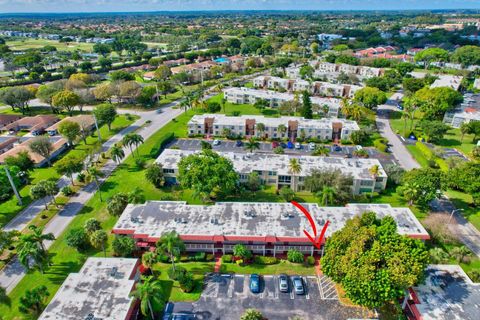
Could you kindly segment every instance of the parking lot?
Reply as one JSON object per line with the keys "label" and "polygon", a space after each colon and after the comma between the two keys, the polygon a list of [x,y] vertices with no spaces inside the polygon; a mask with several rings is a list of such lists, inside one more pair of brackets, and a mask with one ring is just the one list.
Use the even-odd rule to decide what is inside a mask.
{"label": "parking lot", "polygon": [[340,304],[334,284],[327,278],[312,276],[302,277],[305,288],[305,294],[297,295],[291,290],[292,286],[290,279],[289,292],[280,292],[278,275],[267,275],[262,277],[260,292],[256,294],[251,292],[249,286],[250,275],[211,274],[206,276],[204,290],[199,300],[191,303],[174,303],[174,312],[195,314],[196,319],[239,319],[242,313],[249,308],[257,309],[268,319],[286,320],[295,315],[299,316],[303,319],[307,320],[362,318],[361,309],[349,307]]}
{"label": "parking lot", "polygon": [[[235,141],[221,140],[219,144],[214,146],[213,144],[213,140],[189,139],[178,139],[171,142],[168,146],[169,148],[174,147],[184,150],[201,150],[201,141],[205,141],[211,144],[213,150],[224,152],[233,152],[237,153],[248,152],[243,146],[237,146]],[[379,152],[376,148],[366,147],[365,149],[369,155],[369,157],[378,159],[383,165],[387,164],[396,163],[392,155]],[[343,157],[353,157],[353,153],[356,149],[356,146],[339,146],[337,150],[335,150],[336,148],[330,145],[325,145],[330,151],[330,156]],[[308,144],[302,144],[300,149],[291,148],[293,149],[285,148],[284,150],[285,154],[309,155],[313,152],[308,148]],[[272,143],[263,142],[259,142],[260,148],[254,152],[273,153]]]}

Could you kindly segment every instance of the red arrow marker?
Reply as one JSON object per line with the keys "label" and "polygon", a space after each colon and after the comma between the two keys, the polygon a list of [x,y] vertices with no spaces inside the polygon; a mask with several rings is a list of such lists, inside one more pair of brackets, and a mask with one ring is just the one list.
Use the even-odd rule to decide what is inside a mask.
{"label": "red arrow marker", "polygon": [[312,217],[308,210],[298,203],[294,201],[290,202],[301,211],[302,211],[308,220],[312,228],[314,234],[313,238],[305,229],[304,233],[307,237],[317,249],[320,249],[321,243],[325,235],[327,227],[328,227],[329,223],[329,221],[327,221],[322,229],[320,236],[320,237],[317,238],[317,231],[315,222]]}

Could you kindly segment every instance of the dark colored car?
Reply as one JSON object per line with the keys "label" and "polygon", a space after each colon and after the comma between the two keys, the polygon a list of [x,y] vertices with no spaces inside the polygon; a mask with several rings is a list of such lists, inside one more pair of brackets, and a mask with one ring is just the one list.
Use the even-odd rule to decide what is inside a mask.
{"label": "dark colored car", "polygon": [[284,274],[280,274],[282,275],[279,275],[279,288],[281,292],[285,292],[285,293],[289,292],[289,283],[288,276]]}
{"label": "dark colored car", "polygon": [[287,149],[287,144],[286,144],[282,142],[281,141],[280,146],[285,149],[286,147]]}
{"label": "dark colored car", "polygon": [[280,144],[276,141],[273,141],[272,143],[272,147],[273,149],[278,147],[279,145]]}
{"label": "dark colored car", "polygon": [[305,292],[304,284],[302,278],[298,276],[294,276],[293,278],[292,276],[292,281],[294,290],[297,295],[303,295]]}
{"label": "dark colored car", "polygon": [[342,148],[338,145],[334,144],[333,146],[333,150],[336,152],[338,152],[342,151]]}
{"label": "dark colored car", "polygon": [[252,293],[259,293],[260,291],[260,276],[257,274],[252,274],[250,277],[250,289]]}
{"label": "dark colored car", "polygon": [[240,147],[243,146],[243,142],[241,140],[237,140],[236,143],[236,147]]}

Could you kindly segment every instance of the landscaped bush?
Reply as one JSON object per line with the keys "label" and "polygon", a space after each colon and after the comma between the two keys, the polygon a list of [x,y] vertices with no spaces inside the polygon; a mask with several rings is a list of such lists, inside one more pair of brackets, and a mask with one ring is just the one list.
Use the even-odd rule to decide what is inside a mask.
{"label": "landscaped bush", "polygon": [[65,196],[68,196],[66,197],[73,195],[74,192],[73,191],[71,187],[70,186],[66,186],[61,189],[61,193]]}
{"label": "landscaped bush", "polygon": [[186,272],[188,271],[184,272],[179,274],[178,275],[177,281],[178,279],[181,288],[184,292],[188,293],[192,291],[194,289],[195,285],[195,281],[191,272]]}
{"label": "landscaped bush", "polygon": [[271,265],[276,264],[280,261],[275,257],[267,256],[256,256],[254,257],[254,261],[256,264],[265,265]]}
{"label": "landscaped bush", "polygon": [[[158,261],[165,263],[169,263],[171,262],[169,257],[166,255],[162,253],[157,252],[157,255]],[[188,257],[184,257],[187,259],[188,261]]]}
{"label": "landscaped bush", "polygon": [[213,261],[215,260],[215,256],[212,254],[207,254],[206,257],[206,261]]}
{"label": "landscaped bush", "polygon": [[85,173],[82,172],[77,175],[77,179],[80,183],[84,183],[86,178],[86,177]]}
{"label": "landscaped bush", "polygon": [[191,261],[205,261],[206,259],[206,253],[204,252],[196,252],[198,253],[191,254],[188,256],[188,260]]}
{"label": "landscaped bush", "polygon": [[341,142],[342,145],[351,145],[352,143],[352,141],[346,139],[342,139]]}
{"label": "landscaped bush", "polygon": [[163,149],[164,149],[165,145],[172,141],[175,137],[174,133],[168,133],[162,137],[156,142],[155,146],[151,149],[150,154],[150,158],[155,159],[156,159]]}
{"label": "landscaped bush", "polygon": [[376,139],[373,144],[374,144],[374,147],[378,149],[378,150],[382,152],[386,152],[388,147],[384,141],[383,139]]}
{"label": "landscaped bush", "polygon": [[310,266],[314,266],[315,264],[315,258],[312,256],[308,256],[306,260],[306,263]]}
{"label": "landscaped bush", "polygon": [[473,270],[469,272],[468,275],[473,282],[478,282],[476,283],[480,282],[480,271],[478,270]]}
{"label": "landscaped bush", "polygon": [[174,280],[178,280],[183,274],[187,272],[186,269],[180,266],[175,266],[175,270],[174,271],[173,267],[170,267],[167,272],[169,279]]}
{"label": "landscaped bush", "polygon": [[232,263],[233,259],[233,256],[228,254],[224,255],[223,255],[221,259],[223,263]]}
{"label": "landscaped bush", "polygon": [[304,254],[299,251],[295,249],[289,249],[287,253],[287,260],[293,263],[303,263],[304,261]]}

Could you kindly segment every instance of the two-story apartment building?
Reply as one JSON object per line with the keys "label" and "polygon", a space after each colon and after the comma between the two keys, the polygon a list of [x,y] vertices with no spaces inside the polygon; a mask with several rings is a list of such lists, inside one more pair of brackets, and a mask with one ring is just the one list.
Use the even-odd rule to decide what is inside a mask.
{"label": "two-story apartment building", "polygon": [[[223,90],[225,99],[230,103],[239,104],[253,104],[258,101],[263,100],[268,102],[272,108],[276,108],[285,102],[292,101],[295,99],[295,95],[290,93],[285,93],[266,90],[260,90],[242,87],[238,88],[228,88]],[[322,106],[327,106],[329,110],[327,114],[330,117],[334,117],[338,116],[341,105],[341,100],[336,98],[327,98],[314,96],[310,98],[313,105]]]}
{"label": "two-story apartment building", "polygon": [[237,117],[220,114],[204,114],[202,115],[194,115],[188,124],[188,135],[220,136],[227,132],[232,135],[245,137],[284,138],[295,141],[297,137],[312,138],[330,141],[348,139],[352,132],[360,130],[358,124],[354,121],[343,119],[333,118],[311,119],[306,119],[302,117],[281,117],[277,118],[249,115],[237,116]]}
{"label": "two-story apartment building", "polygon": [[[239,182],[247,182],[249,173],[256,172],[259,176],[263,183],[274,186],[278,189],[285,187],[290,187],[293,191],[305,190],[304,184],[305,178],[311,174],[313,170],[328,171],[337,170],[352,177],[352,194],[370,193],[376,191],[383,191],[386,187],[387,179],[387,175],[379,161],[376,159],[348,159],[337,157],[300,156],[277,154],[249,153],[217,152],[222,156],[230,160],[239,176]],[[176,184],[179,171],[178,165],[182,158],[194,154],[198,154],[202,151],[170,149],[165,149],[155,161],[161,164],[168,184]],[[301,172],[293,175],[290,170],[290,159],[296,158],[301,167]],[[379,170],[378,176],[374,176],[369,172],[373,166],[378,166]]]}
{"label": "two-story apartment building", "polygon": [[[153,250],[162,234],[175,230],[184,242],[188,252],[203,252],[215,254],[231,254],[236,244],[242,243],[255,254],[276,256],[284,253],[293,248],[309,255],[322,253],[323,248],[316,249],[302,231],[312,229],[308,220],[296,207],[289,203],[218,202],[214,205],[189,205],[184,202],[149,201],[144,204],[128,204],[112,230],[113,234],[128,236],[134,239],[139,250]],[[303,204],[321,229],[329,221],[322,244],[336,231],[342,228],[348,219],[366,212],[375,212],[379,218],[390,216],[397,222],[398,233],[418,239],[429,239],[428,233],[408,208],[394,208],[387,204],[350,204],[344,207],[320,207],[312,202]]]}

